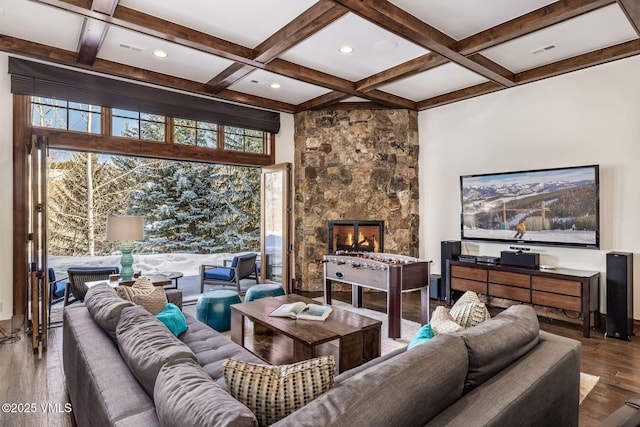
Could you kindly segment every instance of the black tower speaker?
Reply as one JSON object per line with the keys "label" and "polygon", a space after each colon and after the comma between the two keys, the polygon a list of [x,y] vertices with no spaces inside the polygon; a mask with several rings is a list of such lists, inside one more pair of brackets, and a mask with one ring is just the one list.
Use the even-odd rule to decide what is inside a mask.
{"label": "black tower speaker", "polygon": [[606,284],[607,296],[606,337],[612,337],[630,341],[633,333],[633,253],[611,252],[606,254]]}
{"label": "black tower speaker", "polygon": [[461,241],[441,241],[441,277],[440,282],[438,288],[438,299],[443,300],[446,298],[446,283],[448,272],[446,266],[446,260],[458,260],[458,258],[461,254]]}

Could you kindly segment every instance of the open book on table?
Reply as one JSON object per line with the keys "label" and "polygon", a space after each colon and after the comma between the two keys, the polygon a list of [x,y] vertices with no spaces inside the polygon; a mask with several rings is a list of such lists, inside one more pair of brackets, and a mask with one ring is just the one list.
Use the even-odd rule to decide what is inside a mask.
{"label": "open book on table", "polygon": [[324,320],[328,317],[332,310],[333,309],[329,306],[314,304],[307,304],[303,302],[295,302],[297,303],[284,304],[277,308],[277,309],[270,313],[270,316],[279,317],[289,317],[293,319],[318,320]]}

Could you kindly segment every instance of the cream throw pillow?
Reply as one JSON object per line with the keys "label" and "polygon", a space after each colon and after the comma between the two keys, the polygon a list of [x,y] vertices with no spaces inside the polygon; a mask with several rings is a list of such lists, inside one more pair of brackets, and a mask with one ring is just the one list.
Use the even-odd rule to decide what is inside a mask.
{"label": "cream throw pillow", "polygon": [[226,359],[223,364],[223,371],[228,390],[231,395],[246,406],[255,414],[260,426],[269,426],[307,404],[333,386],[335,371],[335,362],[334,357],[330,355],[288,365],[274,366],[262,365],[231,359]]}
{"label": "cream throw pillow", "polygon": [[448,309],[442,306],[438,306],[434,311],[431,316],[430,323],[432,327],[434,334],[441,334],[452,333],[457,332],[463,329],[459,324],[454,321],[450,314]]}
{"label": "cream throw pillow", "polygon": [[475,292],[467,291],[453,306],[450,311],[450,314],[454,321],[465,329],[475,326],[489,319],[490,315],[484,303],[482,303]]}
{"label": "cream throw pillow", "polygon": [[136,304],[141,306],[154,315],[158,314],[164,309],[168,302],[165,291],[162,287],[155,287],[147,277],[140,277],[130,286],[118,286],[116,290],[119,296]]}

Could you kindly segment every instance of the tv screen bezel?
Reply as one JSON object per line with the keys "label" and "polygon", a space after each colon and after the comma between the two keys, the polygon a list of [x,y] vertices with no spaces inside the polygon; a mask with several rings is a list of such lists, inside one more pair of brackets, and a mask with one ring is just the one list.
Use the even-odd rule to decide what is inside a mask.
{"label": "tv screen bezel", "polygon": [[[462,241],[474,241],[492,243],[511,244],[541,246],[566,247],[577,248],[600,249],[600,207],[599,164],[588,165],[526,170],[467,175],[460,175],[460,235]],[[559,171],[567,171],[585,168],[593,168],[595,176],[596,229],[595,238],[595,244],[575,242],[557,241],[547,241],[499,238],[466,237],[464,231],[464,214],[463,185],[465,179],[469,179],[483,177],[510,175],[532,173],[541,173]]]}

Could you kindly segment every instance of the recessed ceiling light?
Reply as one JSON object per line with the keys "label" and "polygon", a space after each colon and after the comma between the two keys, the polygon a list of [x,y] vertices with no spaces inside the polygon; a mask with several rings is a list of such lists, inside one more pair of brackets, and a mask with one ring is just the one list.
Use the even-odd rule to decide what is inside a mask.
{"label": "recessed ceiling light", "polygon": [[270,88],[277,89],[281,87],[279,83],[273,83],[269,86],[272,87]]}
{"label": "recessed ceiling light", "polygon": [[161,50],[154,50],[153,53],[153,55],[159,58],[166,58],[168,55],[165,51]]}
{"label": "recessed ceiling light", "polygon": [[339,52],[343,54],[348,54],[352,53],[354,49],[350,46],[346,45],[339,48]]}

